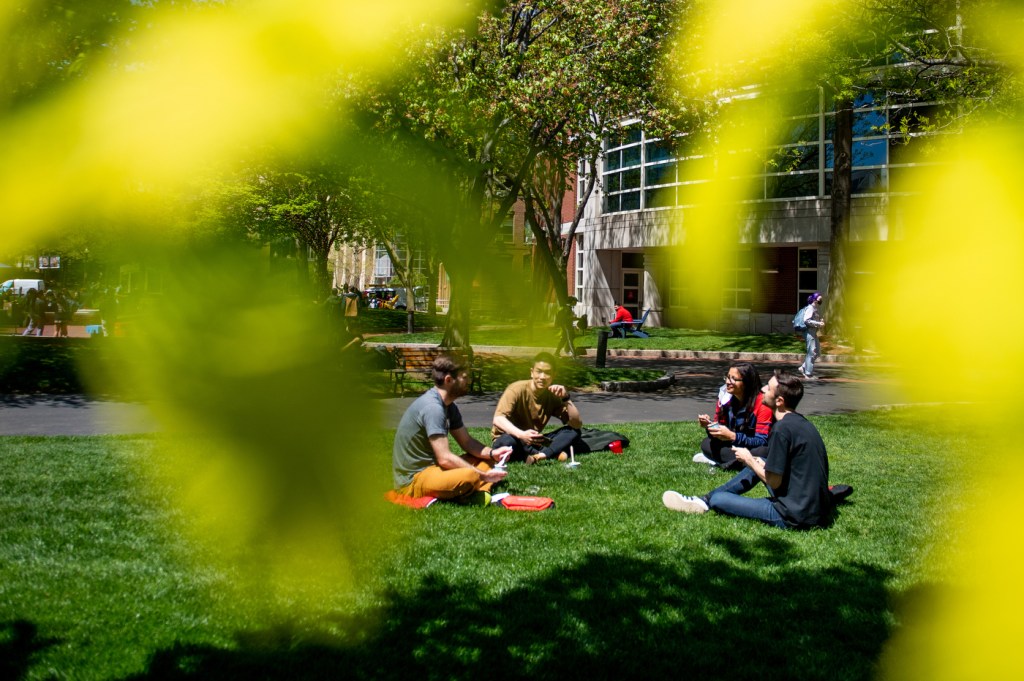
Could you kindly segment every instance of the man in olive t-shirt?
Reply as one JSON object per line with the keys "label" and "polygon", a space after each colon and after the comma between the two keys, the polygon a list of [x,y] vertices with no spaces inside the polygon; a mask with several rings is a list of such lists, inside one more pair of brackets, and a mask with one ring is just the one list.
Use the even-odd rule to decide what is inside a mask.
{"label": "man in olive t-shirt", "polygon": [[[582,421],[578,410],[572,401],[566,386],[554,383],[554,367],[557,360],[552,354],[544,352],[534,358],[531,370],[531,378],[513,383],[503,393],[496,408],[492,422],[492,447],[511,446],[513,460],[525,460],[528,464],[547,459],[557,458],[574,447],[581,450],[582,442],[579,438]],[[552,416],[564,422],[564,426],[545,435],[543,431]]]}

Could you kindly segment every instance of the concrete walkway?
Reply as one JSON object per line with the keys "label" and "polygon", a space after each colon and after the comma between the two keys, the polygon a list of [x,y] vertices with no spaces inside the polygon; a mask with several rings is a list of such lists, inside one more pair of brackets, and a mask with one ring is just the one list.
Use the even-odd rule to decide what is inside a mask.
{"label": "concrete walkway", "polygon": [[[729,364],[737,360],[733,352],[727,357],[718,356],[695,358],[619,356],[608,358],[607,366],[657,369],[674,375],[676,382],[670,389],[655,393],[575,392],[574,397],[586,424],[604,424],[690,420],[700,413],[713,411],[717,393]],[[15,396],[0,396],[0,435],[74,435],[155,433],[161,427],[145,405],[78,396]],[[837,362],[823,363],[815,367],[821,379],[806,382],[804,399],[799,410],[808,415],[847,413],[903,402],[894,371],[883,366]],[[467,425],[473,427],[489,427],[500,392],[461,398],[459,405]],[[380,427],[393,428],[414,397],[379,400]],[[757,357],[752,359],[765,380],[776,366],[794,371],[801,358],[794,355],[770,361]]]}

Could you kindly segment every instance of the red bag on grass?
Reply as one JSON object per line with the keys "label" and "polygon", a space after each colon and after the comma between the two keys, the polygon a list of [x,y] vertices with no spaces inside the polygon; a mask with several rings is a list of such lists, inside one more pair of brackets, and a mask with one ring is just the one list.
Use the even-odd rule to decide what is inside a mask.
{"label": "red bag on grass", "polygon": [[510,495],[503,498],[499,503],[507,509],[514,511],[543,511],[554,507],[554,500],[547,497],[525,496]]}

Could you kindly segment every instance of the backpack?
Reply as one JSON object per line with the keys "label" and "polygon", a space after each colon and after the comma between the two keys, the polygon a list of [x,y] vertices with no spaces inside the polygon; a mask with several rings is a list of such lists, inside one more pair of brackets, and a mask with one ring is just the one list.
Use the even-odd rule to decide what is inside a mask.
{"label": "backpack", "polygon": [[807,308],[811,306],[809,305],[800,309],[793,318],[792,325],[795,332],[801,333],[806,330],[805,319]]}
{"label": "backpack", "polygon": [[608,449],[611,443],[618,441],[621,448],[625,448],[629,446],[630,442],[629,438],[616,432],[586,428],[582,428],[580,432],[580,438],[585,445],[578,451],[585,452],[595,452]]}

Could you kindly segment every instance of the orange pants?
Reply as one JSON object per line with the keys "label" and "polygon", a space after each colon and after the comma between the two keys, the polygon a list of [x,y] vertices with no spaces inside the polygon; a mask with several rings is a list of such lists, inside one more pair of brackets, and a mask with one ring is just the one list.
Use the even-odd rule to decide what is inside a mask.
{"label": "orange pants", "polygon": [[490,461],[480,461],[475,468],[459,468],[446,470],[435,464],[417,473],[410,484],[400,489],[398,493],[414,497],[431,496],[441,499],[452,499],[468,495],[478,491],[489,491],[493,484],[482,480],[477,470],[488,471],[494,466]]}

